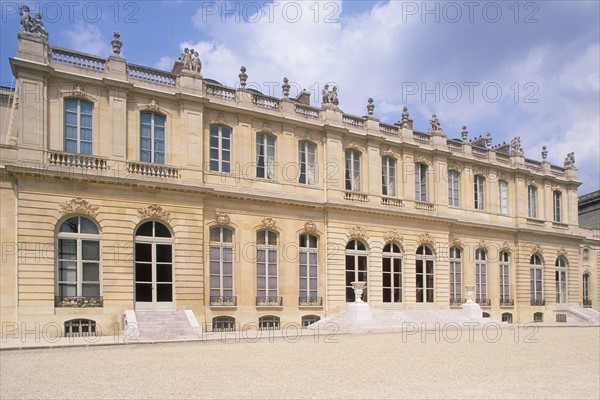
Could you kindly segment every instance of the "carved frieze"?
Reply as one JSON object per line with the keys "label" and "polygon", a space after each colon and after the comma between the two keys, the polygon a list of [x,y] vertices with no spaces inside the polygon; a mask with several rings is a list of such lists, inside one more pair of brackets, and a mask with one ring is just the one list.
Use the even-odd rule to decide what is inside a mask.
{"label": "carved frieze", "polygon": [[266,229],[275,229],[276,225],[276,221],[271,217],[266,217],[262,219],[262,221],[261,226]]}
{"label": "carved frieze", "polygon": [[145,208],[137,211],[139,215],[141,220],[148,219],[154,219],[161,220],[168,223],[171,219],[171,214],[160,206],[156,204],[153,204]]}
{"label": "carved frieze", "polygon": [[359,226],[354,226],[356,227],[351,228],[348,234],[348,236],[350,240],[361,239],[366,239],[367,237],[366,232],[363,228]]}
{"label": "carved frieze", "polygon": [[60,205],[62,215],[73,214],[83,214],[95,218],[99,207],[93,206],[85,200],[79,197],[78,197],[68,201],[61,204]]}
{"label": "carved frieze", "polygon": [[394,229],[389,231],[384,235],[384,240],[387,242],[391,242],[402,243],[403,239],[403,237],[397,232],[398,231]]}
{"label": "carved frieze", "polygon": [[418,242],[419,245],[426,245],[431,247],[434,246],[434,242],[435,244],[433,237],[428,233],[423,233],[419,235]]}
{"label": "carved frieze", "polygon": [[227,225],[230,223],[230,219],[229,215],[223,212],[218,212],[217,211],[215,221],[216,219],[217,224],[222,225]]}

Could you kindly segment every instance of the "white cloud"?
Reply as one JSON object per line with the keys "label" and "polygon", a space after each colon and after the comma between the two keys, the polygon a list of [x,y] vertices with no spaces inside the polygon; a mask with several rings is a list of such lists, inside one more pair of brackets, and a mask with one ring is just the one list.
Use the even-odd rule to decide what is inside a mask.
{"label": "white cloud", "polygon": [[111,40],[103,36],[97,25],[79,23],[75,23],[71,29],[61,32],[61,35],[65,43],[65,47],[90,54],[104,56],[112,54],[112,49],[109,44]]}

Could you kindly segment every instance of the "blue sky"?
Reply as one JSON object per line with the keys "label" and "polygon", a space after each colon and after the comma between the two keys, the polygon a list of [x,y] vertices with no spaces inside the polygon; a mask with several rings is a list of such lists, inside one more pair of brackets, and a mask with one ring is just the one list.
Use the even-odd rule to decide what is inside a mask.
{"label": "blue sky", "polygon": [[[449,137],[460,137],[461,126],[467,125],[471,138],[491,132],[494,145],[520,136],[527,158],[539,159],[542,145],[548,146],[550,162],[562,166],[566,153],[574,151],[581,182],[580,195],[600,188],[600,1],[570,1],[425,2],[399,1],[280,1],[275,2],[255,1],[218,1],[28,2],[32,10],[41,10],[53,45],[105,56],[111,55],[110,41],[114,30],[119,30],[124,44],[122,54],[130,62],[168,70],[185,46],[197,49],[202,60],[204,76],[234,86],[241,65],[246,65],[249,84],[267,94],[281,96],[280,84],[284,76],[290,79],[293,95],[302,87],[310,90],[316,106],[323,83],[335,83],[339,88],[340,106],[347,114],[366,115],[367,98],[375,99],[375,116],[388,123],[399,121],[403,105],[408,106],[416,128],[426,130],[431,114],[436,113]],[[2,1],[1,7],[0,41],[1,45],[0,72],[2,85],[12,81],[8,58],[16,55],[16,34],[19,28],[18,6],[22,3]]]}

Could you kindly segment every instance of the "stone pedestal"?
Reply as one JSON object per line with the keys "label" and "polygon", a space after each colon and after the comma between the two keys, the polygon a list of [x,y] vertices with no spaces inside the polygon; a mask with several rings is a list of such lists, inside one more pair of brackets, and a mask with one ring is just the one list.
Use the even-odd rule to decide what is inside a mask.
{"label": "stone pedestal", "polygon": [[463,311],[464,311],[468,318],[473,319],[481,319],[482,315],[481,307],[476,303],[472,299],[474,292],[475,286],[464,286],[467,294],[467,300],[461,307]]}
{"label": "stone pedestal", "polygon": [[369,305],[361,299],[362,294],[367,283],[363,281],[358,281],[356,282],[350,282],[353,288],[355,293],[355,302],[350,304],[347,311],[346,315],[348,320],[353,321],[361,321],[368,320],[372,319],[372,312]]}

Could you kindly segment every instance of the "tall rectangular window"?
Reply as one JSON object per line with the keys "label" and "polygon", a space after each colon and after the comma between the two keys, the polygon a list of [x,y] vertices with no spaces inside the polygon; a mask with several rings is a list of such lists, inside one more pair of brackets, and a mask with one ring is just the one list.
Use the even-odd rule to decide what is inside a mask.
{"label": "tall rectangular window", "polygon": [[480,210],[484,210],[484,177],[476,174],[474,182],[474,208]]}
{"label": "tall rectangular window", "polygon": [[562,222],[561,207],[561,192],[559,191],[554,191],[553,194],[553,220],[556,222]]}
{"label": "tall rectangular window", "polygon": [[211,304],[215,302],[223,304],[231,301],[234,293],[233,288],[233,231],[225,227],[214,227],[210,229],[210,290]]}
{"label": "tall rectangular window", "polygon": [[257,133],[256,146],[257,160],[256,158],[257,167],[256,174],[257,178],[275,179],[275,169],[276,165],[275,156],[275,146],[276,140],[274,136],[262,133]]}
{"label": "tall rectangular window", "polygon": [[481,249],[477,249],[476,252],[476,302],[481,303],[487,303],[488,298],[487,295],[487,262],[486,260],[487,252]]}
{"label": "tall rectangular window", "polygon": [[417,163],[415,165],[415,200],[420,201],[428,201],[427,192],[427,164]]}
{"label": "tall rectangular window", "polygon": [[537,212],[537,187],[530,185],[528,188],[528,217],[534,219],[536,219],[538,215]]}
{"label": "tall rectangular window", "polygon": [[461,253],[461,249],[453,246],[450,250],[450,304],[460,304],[462,301],[462,272]]}
{"label": "tall rectangular window", "polygon": [[276,297],[278,296],[278,240],[276,232],[265,230],[257,231],[257,297],[263,300]]}
{"label": "tall rectangular window", "polygon": [[299,240],[300,254],[299,252],[300,260],[299,282],[300,284],[300,299],[312,303],[318,300],[318,260],[317,237],[309,234],[301,234]]}
{"label": "tall rectangular window", "polygon": [[315,185],[317,182],[317,177],[316,144],[306,141],[300,141],[299,144],[299,168],[300,170],[299,183],[311,185]]}
{"label": "tall rectangular window", "polygon": [[395,186],[396,178],[396,160],[385,155],[382,159],[382,195],[387,196],[396,196],[396,184]]}
{"label": "tall rectangular window", "polygon": [[64,151],[72,153],[92,154],[92,114],[93,108],[92,103],[84,100],[76,99],[65,99],[64,104]]}
{"label": "tall rectangular window", "polygon": [[543,295],[542,288],[543,290],[542,279],[542,265],[541,258],[535,254],[531,256],[530,263],[530,285],[531,305],[543,305]]}
{"label": "tall rectangular window", "polygon": [[383,303],[391,303],[402,302],[402,256],[400,248],[396,243],[387,243],[383,249],[382,267],[383,271],[382,280],[383,278]]}
{"label": "tall rectangular window", "polygon": [[226,173],[229,173],[231,169],[231,129],[227,127],[218,125],[210,125],[210,141],[209,146],[210,150],[209,159],[209,167],[210,171]]}
{"label": "tall rectangular window", "polygon": [[509,269],[509,253],[504,251],[500,252],[499,259],[500,286],[500,304],[509,304],[510,300],[510,292]]}
{"label": "tall rectangular window", "polygon": [[507,214],[508,212],[507,193],[508,183],[505,181],[499,181],[498,186],[499,195],[498,200],[499,210],[498,210],[500,214]]}
{"label": "tall rectangular window", "polygon": [[360,182],[361,155],[360,151],[349,149],[347,149],[345,155],[345,184],[346,190],[360,191],[361,187]]}
{"label": "tall rectangular window", "polygon": [[144,162],[163,164],[165,163],[165,117],[156,113],[142,112],[140,115],[140,160]]}
{"label": "tall rectangular window", "polygon": [[448,202],[449,206],[459,207],[459,175],[457,171],[452,171],[452,170],[448,172]]}

